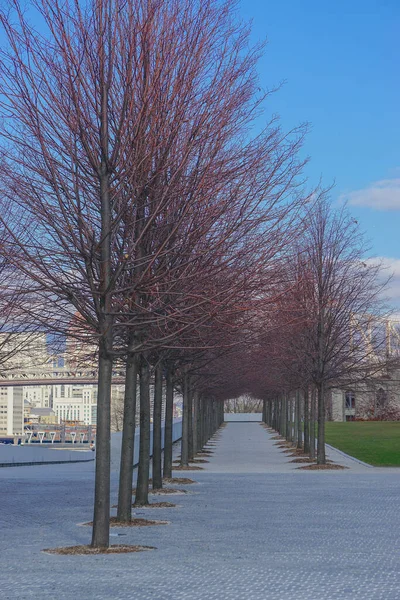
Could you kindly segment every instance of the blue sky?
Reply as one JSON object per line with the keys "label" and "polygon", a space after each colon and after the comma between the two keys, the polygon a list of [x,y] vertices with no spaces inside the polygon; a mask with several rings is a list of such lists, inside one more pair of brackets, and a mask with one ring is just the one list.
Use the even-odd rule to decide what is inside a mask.
{"label": "blue sky", "polygon": [[253,41],[267,37],[268,46],[259,67],[260,80],[263,87],[271,88],[285,79],[284,87],[269,99],[268,108],[272,113],[279,113],[284,128],[289,128],[307,120],[312,127],[305,144],[305,152],[311,159],[306,172],[313,185],[322,177],[324,185],[335,184],[332,194],[333,202],[348,200],[353,214],[371,242],[371,250],[374,255],[385,258],[387,264],[395,273],[391,293],[396,304],[400,307],[400,80],[399,72],[400,56],[400,0],[240,0],[239,7],[240,15],[246,20],[253,19]]}

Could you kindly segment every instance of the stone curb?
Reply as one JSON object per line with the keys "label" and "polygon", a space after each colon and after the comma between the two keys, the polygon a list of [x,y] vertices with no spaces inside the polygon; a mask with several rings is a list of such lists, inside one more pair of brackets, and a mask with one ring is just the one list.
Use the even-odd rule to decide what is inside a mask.
{"label": "stone curb", "polygon": [[54,464],[69,464],[76,463],[91,462],[95,460],[94,458],[90,459],[73,460],[55,461],[41,461],[33,462],[29,461],[25,462],[3,463],[0,463],[0,468],[7,468],[27,466],[53,465]]}
{"label": "stone curb", "polygon": [[337,452],[343,456],[356,462],[364,466],[371,468],[375,468],[374,466],[369,464],[354,457],[346,453],[331,445],[326,443],[325,446]]}

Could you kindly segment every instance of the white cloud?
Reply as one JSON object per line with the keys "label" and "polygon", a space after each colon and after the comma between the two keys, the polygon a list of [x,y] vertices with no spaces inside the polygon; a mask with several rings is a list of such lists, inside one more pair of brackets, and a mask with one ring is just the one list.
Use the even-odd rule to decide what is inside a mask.
{"label": "white cloud", "polygon": [[383,274],[387,277],[393,275],[385,291],[385,295],[389,298],[391,304],[395,307],[400,307],[400,258],[380,257],[377,259],[381,261],[384,268]]}
{"label": "white cloud", "polygon": [[340,199],[342,201],[348,201],[351,205],[368,207],[380,210],[400,210],[400,178],[395,178],[377,181],[373,183],[367,188],[350,192],[345,194],[341,194]]}

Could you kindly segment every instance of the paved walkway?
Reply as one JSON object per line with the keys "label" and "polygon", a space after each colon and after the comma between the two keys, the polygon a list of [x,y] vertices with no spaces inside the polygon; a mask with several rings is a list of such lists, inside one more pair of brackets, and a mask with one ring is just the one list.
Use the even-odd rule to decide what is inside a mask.
{"label": "paved walkway", "polygon": [[[257,423],[230,423],[218,433],[213,455],[204,470],[190,473],[200,483],[187,487],[191,494],[172,498],[181,506],[175,509],[141,509],[136,515],[170,520],[169,526],[112,531],[127,534],[112,540],[118,543],[136,543],[156,546],[158,550],[137,554],[86,557],[46,555],[40,552],[41,548],[88,543],[91,533],[77,523],[90,519],[93,488],[93,467],[91,463],[0,470],[1,567],[0,572],[0,595],[5,600],[40,598],[60,600],[78,597],[90,600],[360,600],[400,600],[400,470],[369,468],[347,459],[349,470],[321,472],[299,471],[275,445],[270,435]],[[113,502],[116,496],[117,474],[113,472]]]}

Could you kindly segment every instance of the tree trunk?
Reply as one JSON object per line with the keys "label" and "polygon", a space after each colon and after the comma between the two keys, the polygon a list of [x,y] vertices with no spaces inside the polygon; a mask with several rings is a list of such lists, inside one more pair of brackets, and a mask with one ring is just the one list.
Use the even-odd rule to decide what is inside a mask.
{"label": "tree trunk", "polygon": [[[109,154],[109,121],[108,116],[109,82],[103,69],[104,63],[100,69],[100,78],[99,85],[101,97],[100,115],[100,168],[99,172],[101,236],[100,247],[100,274],[98,296],[100,313],[99,324],[101,335],[99,346],[99,362],[98,385],[96,445],[95,488],[92,546],[98,548],[105,548],[109,546],[110,494],[110,473],[111,401],[112,367],[111,351],[113,347],[113,319],[111,315],[112,301],[110,290],[112,275],[111,255],[112,215],[110,193],[110,175],[108,170]],[[104,57],[101,48],[100,57]]]}
{"label": "tree trunk", "polygon": [[162,484],[162,420],[162,385],[163,375],[162,371],[163,367],[162,361],[159,361],[155,369],[154,395],[153,416],[153,444],[152,467],[152,485],[153,489],[162,489]]}
{"label": "tree trunk", "polygon": [[325,447],[325,402],[324,385],[322,381],[317,387],[318,411],[318,432],[317,455],[317,464],[326,464]]}
{"label": "tree trunk", "polygon": [[136,419],[137,374],[138,370],[137,359],[133,354],[129,354],[127,358],[125,381],[124,412],[121,452],[117,520],[123,522],[129,522],[131,519],[132,495],[135,435]]}
{"label": "tree trunk", "polygon": [[149,504],[148,497],[149,475],[150,457],[150,370],[146,359],[143,356],[140,369],[140,433],[139,464],[136,491],[135,504],[141,505],[145,505]]}
{"label": "tree trunk", "polygon": [[281,430],[280,432],[283,437],[286,437],[287,429],[286,431],[287,421],[287,398],[286,394],[284,394],[281,399]]}
{"label": "tree trunk", "polygon": [[300,391],[299,389],[296,393],[296,404],[297,422],[296,426],[297,440],[297,448],[302,450],[303,446],[303,440],[302,421],[301,400],[301,396]]}
{"label": "tree trunk", "polygon": [[98,394],[97,407],[96,450],[95,479],[94,510],[93,522],[92,539],[91,546],[98,548],[105,548],[109,547],[110,492],[110,438],[112,363],[112,359],[101,343],[99,352]]}
{"label": "tree trunk", "polygon": [[308,454],[310,451],[310,434],[309,411],[309,392],[307,387],[304,391],[304,452]]}
{"label": "tree trunk", "polygon": [[286,438],[288,442],[293,442],[294,437],[293,436],[293,405],[292,398],[289,396],[287,399],[287,422],[286,429],[287,431]]}
{"label": "tree trunk", "polygon": [[194,389],[193,400],[193,455],[200,451],[199,434],[199,393],[197,389],[195,391]]}
{"label": "tree trunk", "polygon": [[315,459],[315,433],[316,411],[316,397],[315,388],[312,386],[311,397],[310,423],[310,458]]}
{"label": "tree trunk", "polygon": [[189,380],[189,392],[188,397],[189,401],[188,414],[189,419],[188,434],[188,447],[189,461],[192,461],[194,457],[193,434],[193,409],[194,391],[191,378]]}
{"label": "tree trunk", "polygon": [[168,367],[166,375],[166,405],[165,420],[164,443],[164,457],[163,474],[164,478],[172,478],[172,458],[173,436],[173,397],[174,393],[172,372]]}
{"label": "tree trunk", "polygon": [[181,452],[181,466],[189,466],[189,409],[190,405],[189,396],[190,392],[189,385],[189,376],[186,374],[184,374],[183,379],[183,408],[182,429]]}
{"label": "tree trunk", "polygon": [[206,440],[205,439],[205,420],[204,422],[205,416],[205,401],[203,397],[201,397],[200,400],[199,422],[200,423],[199,427],[200,435],[200,449],[201,447],[202,449],[205,444]]}

